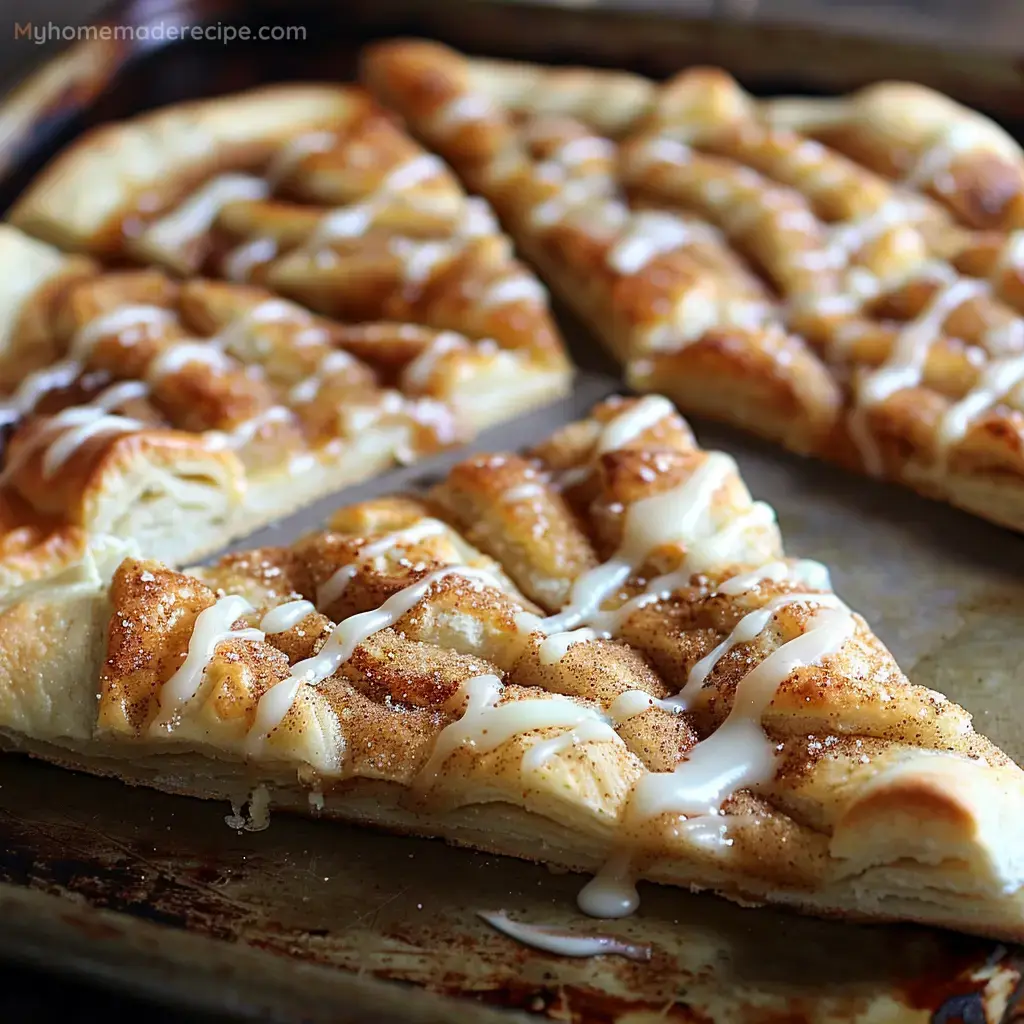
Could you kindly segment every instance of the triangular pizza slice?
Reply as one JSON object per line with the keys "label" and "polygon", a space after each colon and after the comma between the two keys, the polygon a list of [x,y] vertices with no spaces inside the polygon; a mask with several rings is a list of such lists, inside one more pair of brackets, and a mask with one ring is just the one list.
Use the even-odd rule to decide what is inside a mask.
{"label": "triangular pizza slice", "polygon": [[89,131],[56,157],[19,199],[0,235],[0,589],[72,566],[93,534],[136,538],[150,554],[177,565],[194,560],[318,496],[446,447],[566,393],[572,373],[542,285],[517,259],[485,201],[470,197],[439,158],[423,150],[363,91],[346,86],[285,85],[164,108]]}
{"label": "triangular pizza slice", "polygon": [[969,714],[937,692],[910,684],[866,622],[833,592],[822,564],[785,557],[772,508],[751,498],[729,455],[701,450],[667,399],[610,399],[530,452],[470,457],[425,495],[376,499],[337,511],[327,529],[285,547],[247,551],[187,572],[130,557],[102,584],[98,575],[25,594],[0,614],[0,732],[4,745],[60,763],[179,793],[250,804],[230,822],[260,828],[272,807],[380,826],[597,874],[579,896],[583,910],[612,917],[635,910],[637,879],[712,890],[732,899],[858,919],[912,920],[1015,940],[1024,939],[1024,772],[973,728]]}
{"label": "triangular pizza slice", "polygon": [[443,154],[472,188],[490,199],[522,249],[622,362],[632,387],[669,394],[686,411],[736,423],[803,453],[817,454],[910,486],[1011,527],[1024,527],[1024,152],[993,122],[928,89],[903,83],[881,83],[844,98],[757,100],[720,69],[690,68],[661,85],[626,73],[473,60],[435,43],[399,40],[371,48],[364,61],[365,78],[430,147]]}

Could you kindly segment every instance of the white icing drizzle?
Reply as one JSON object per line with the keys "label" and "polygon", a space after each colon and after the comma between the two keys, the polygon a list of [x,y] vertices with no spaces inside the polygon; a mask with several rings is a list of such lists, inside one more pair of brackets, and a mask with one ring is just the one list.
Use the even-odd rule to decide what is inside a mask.
{"label": "white icing drizzle", "polygon": [[987,132],[971,121],[954,121],[939,131],[931,143],[924,149],[911,169],[903,178],[903,184],[909,187],[923,187],[932,186],[941,192],[951,190],[951,183],[945,180],[945,175],[952,163],[960,153],[967,152],[978,146],[986,149]]}
{"label": "white icing drizzle", "polygon": [[446,533],[447,527],[441,521],[431,518],[426,518],[412,526],[392,532],[362,547],[359,552],[357,562],[342,566],[317,588],[317,605],[323,609],[334,603],[343,593],[362,565],[368,561],[401,546],[410,546],[432,536],[439,536]]}
{"label": "white icing drizzle", "polygon": [[597,712],[583,707],[580,711],[588,714],[576,726],[558,736],[536,742],[524,753],[522,767],[525,772],[532,772],[541,769],[550,759],[575,746],[593,742],[611,742],[622,743],[611,724]]}
{"label": "white icing drizzle", "polygon": [[[24,449],[18,458],[8,462],[0,476],[2,486],[46,440],[50,442],[41,462],[44,479],[51,478],[83,444],[93,437],[143,430],[145,422],[109,413],[129,400],[144,398],[167,375],[177,373],[190,364],[199,363],[221,373],[234,365],[223,349],[241,343],[256,323],[308,321],[320,341],[321,331],[301,307],[277,298],[260,302],[228,324],[219,334],[202,340],[188,339],[167,344],[147,365],[144,381],[126,381],[110,386],[86,404],[68,407],[48,419],[33,444]],[[116,335],[121,344],[132,345],[141,339],[147,329],[175,323],[175,314],[166,308],[150,305],[128,304],[99,315],[79,329],[69,346],[70,358],[26,377],[14,394],[0,404],[0,426],[13,423],[32,412],[42,395],[55,388],[69,386],[80,376],[95,345],[105,336]],[[203,435],[204,443],[213,448],[239,448],[250,442],[259,432],[272,423],[290,421],[292,414],[285,406],[272,406],[228,432],[208,431]],[[330,353],[321,364],[332,370],[352,363],[352,358],[343,352]],[[61,437],[50,440],[59,431]]]}
{"label": "white icing drizzle", "polygon": [[678,140],[663,136],[659,136],[643,142],[636,152],[636,156],[642,164],[661,163],[677,166],[682,166],[689,162],[694,154],[691,147]]}
{"label": "white icing drizzle", "polygon": [[234,248],[223,259],[223,273],[231,282],[243,282],[248,281],[255,266],[273,260],[278,254],[279,249],[277,241],[270,237],[257,237]]}
{"label": "white icing drizzle", "polygon": [[335,132],[324,130],[304,133],[290,140],[275,153],[264,174],[264,178],[272,189],[276,189],[298,166],[306,157],[315,153],[328,152],[338,144],[338,138]]}
{"label": "white icing drizzle", "polygon": [[629,943],[608,935],[581,936],[565,932],[548,926],[528,924],[511,920],[504,911],[493,912],[477,911],[478,916],[494,928],[509,937],[526,945],[557,955],[576,958],[607,955],[618,955],[634,961],[646,962],[652,958],[651,946]]}
{"label": "white icing drizzle", "polygon": [[680,713],[684,710],[680,704],[654,697],[645,691],[632,689],[619,694],[613,701],[606,712],[608,719],[617,726],[622,724],[654,708],[674,714]]}
{"label": "white icing drizzle", "polygon": [[156,355],[147,366],[145,376],[148,384],[154,385],[165,376],[178,373],[190,364],[202,364],[214,372],[229,370],[233,365],[232,361],[215,343],[205,340],[200,341],[184,342],[169,345]]}
{"label": "white icing drizzle", "polygon": [[505,687],[496,675],[482,675],[466,679],[449,703],[465,700],[465,710],[461,717],[448,725],[439,733],[430,757],[417,777],[416,785],[430,786],[440,769],[455,750],[467,746],[477,753],[486,753],[495,750],[517,735],[547,728],[562,728],[568,731],[556,738],[557,742],[539,740],[523,754],[522,769],[527,772],[538,771],[551,758],[570,746],[586,742],[613,742],[621,745],[622,741],[601,714],[594,709],[557,694],[541,698],[528,698],[499,703]]}
{"label": "white icing drizzle", "polygon": [[500,226],[488,203],[480,197],[472,196],[465,199],[462,214],[456,227],[456,234],[465,238],[483,237],[500,233]]}
{"label": "white icing drizzle", "polygon": [[900,330],[889,357],[883,365],[864,377],[856,390],[856,404],[849,422],[851,435],[858,446],[866,469],[873,475],[881,475],[884,468],[880,451],[869,427],[867,417],[870,408],[884,401],[897,391],[918,386],[922,379],[929,351],[939,338],[946,320],[959,306],[983,293],[987,287],[984,282],[961,278],[949,271],[946,283],[938,290],[921,314]]}
{"label": "white icing drizzle", "polygon": [[[685,761],[672,772],[648,772],[638,780],[630,799],[628,813],[635,818],[648,820],[669,812],[690,815],[717,815],[724,800],[737,790],[766,783],[774,777],[775,749],[761,727],[761,718],[771,703],[779,686],[799,667],[816,664],[839,649],[853,633],[855,627],[853,617],[845,610],[824,608],[813,612],[804,633],[779,647],[742,678],[736,690],[732,708],[724,723],[710,736],[694,746]],[[824,596],[815,595],[814,601],[825,605]]]}
{"label": "white icing drizzle", "polygon": [[451,241],[424,241],[394,236],[389,242],[388,249],[402,264],[404,281],[412,286],[422,284],[432,276],[438,265],[450,259],[456,253]]}
{"label": "white icing drizzle", "polygon": [[501,500],[504,504],[514,504],[522,502],[533,501],[544,496],[546,492],[544,485],[536,481],[528,481],[510,488],[502,493]]}
{"label": "white icing drizzle", "polygon": [[197,616],[189,642],[185,660],[167,682],[163,684],[159,694],[160,712],[151,725],[151,732],[171,731],[185,706],[197,695],[207,668],[221,643],[234,639],[252,641],[264,640],[264,632],[253,628],[231,629],[237,619],[255,611],[243,597],[233,595],[221,598],[213,605],[205,609]]}
{"label": "white icing drizzle", "polygon": [[559,663],[566,655],[570,647],[597,639],[599,635],[595,630],[588,628],[580,628],[575,630],[553,633],[545,637],[541,642],[538,649],[538,658],[542,666],[551,666]]}
{"label": "white icing drizzle", "polygon": [[[125,417],[110,415],[109,410],[146,392],[145,385],[135,382],[124,382],[106,389],[98,395],[87,405],[72,407],[61,411],[47,420],[32,443],[25,446],[18,457],[8,462],[0,476],[0,485],[6,482],[38,449],[40,445],[49,441],[47,449],[44,453],[41,467],[43,479],[50,479],[77,448],[91,437],[103,434],[126,433],[144,426],[140,421]],[[51,440],[54,434],[63,434],[55,440]]]}
{"label": "white icing drizzle", "polygon": [[132,344],[138,337],[138,333],[127,334],[134,329],[156,326],[167,326],[176,321],[173,312],[165,308],[152,305],[128,304],[107,313],[99,315],[88,322],[77,331],[69,346],[69,354],[72,359],[80,363],[88,358],[98,341],[108,335],[116,335],[122,344]]}
{"label": "white icing drizzle", "polygon": [[441,331],[429,343],[404,369],[402,377],[408,386],[421,390],[427,387],[437,364],[446,354],[457,351],[468,351],[471,346],[465,337],[453,331]]}
{"label": "white icing drizzle", "polygon": [[460,94],[440,107],[430,119],[430,130],[442,137],[447,135],[467,124],[487,120],[497,116],[497,112],[487,96],[478,92],[468,92]]}
{"label": "white icing drizzle", "polygon": [[357,647],[374,633],[391,626],[423,599],[435,584],[455,574],[480,586],[486,585],[499,586],[494,577],[482,570],[467,566],[452,565],[430,573],[421,580],[392,595],[380,607],[348,617],[337,625],[318,654],[294,664],[290,677],[269,688],[260,699],[252,728],[247,738],[247,750],[250,756],[258,753],[270,732],[281,723],[290,710],[302,685],[317,686],[332,675],[350,658]]}
{"label": "white icing drizzle", "polygon": [[794,603],[813,603],[820,607],[840,607],[842,602],[833,594],[791,593],[775,597],[762,607],[745,615],[726,638],[690,669],[686,684],[675,700],[684,707],[700,692],[709,676],[722,658],[736,646],[751,642],[759,636],[771,621],[777,611]]}
{"label": "white icing drizzle", "polygon": [[237,425],[229,431],[208,431],[203,434],[204,445],[213,450],[236,450],[251,442],[262,431],[276,423],[291,422],[292,412],[286,406],[274,405]]}
{"label": "white icing drizzle", "polygon": [[615,590],[623,585],[635,569],[641,565],[651,551],[665,544],[683,543],[689,546],[706,533],[705,522],[713,495],[735,471],[735,462],[723,453],[711,451],[685,482],[667,492],[642,499],[628,507],[625,517],[622,542],[616,554],[607,562],[584,573],[574,582],[569,603],[561,612],[542,621],[545,632],[565,631],[583,623],[599,611],[601,605]]}
{"label": "white icing drizzle", "polygon": [[658,256],[672,251],[697,240],[712,237],[711,229],[667,212],[652,210],[642,210],[632,214],[625,231],[607,253],[606,261],[610,268],[623,275],[631,275],[639,272]]}
{"label": "white icing drizzle", "polygon": [[[538,202],[530,211],[530,222],[535,228],[544,229],[549,228],[563,221],[580,208],[597,199],[604,200],[601,215],[595,214],[595,218],[608,220],[607,226],[619,231],[628,222],[630,214],[624,205],[614,203],[612,199],[612,183],[606,175],[595,174],[564,182],[556,193]],[[621,212],[612,215],[613,209]],[[593,223],[590,227],[600,226]]]}
{"label": "white icing drizzle", "polygon": [[990,279],[996,279],[1008,271],[1019,274],[1024,272],[1024,230],[1019,229],[1008,233],[1006,240],[996,260],[990,275]]}
{"label": "white icing drizzle", "polygon": [[383,180],[377,190],[357,203],[331,210],[321,217],[313,231],[302,244],[301,249],[306,250],[315,249],[328,244],[333,240],[361,236],[369,229],[378,213],[397,195],[443,173],[446,168],[442,160],[433,154],[422,154],[393,169]]}
{"label": "white icing drizzle", "polygon": [[189,244],[209,231],[222,208],[229,203],[240,200],[262,200],[270,195],[270,187],[263,179],[241,174],[223,174],[209,181],[172,212],[149,225],[140,237],[148,246],[165,253],[178,254]]}
{"label": "white icing drizzle", "polygon": [[71,386],[81,373],[81,365],[75,360],[66,360],[34,372],[22,380],[16,391],[8,398],[0,402],[0,425],[6,425],[16,422],[34,410],[41,396],[54,389]]}
{"label": "white icing drizzle", "polygon": [[104,413],[100,410],[81,407],[59,414],[49,426],[63,431],[60,437],[48,446],[43,456],[41,467],[43,480],[50,480],[77,449],[92,437],[103,435],[126,434],[142,428],[144,424],[136,419]]}
{"label": "white icing drizzle", "polygon": [[347,351],[336,349],[328,352],[320,359],[313,374],[295,384],[288,393],[288,401],[293,404],[302,404],[314,401],[328,379],[351,368],[357,362]]}
{"label": "white icing drizzle", "polygon": [[609,161],[614,160],[617,154],[616,146],[611,140],[596,136],[584,136],[568,140],[560,145],[551,158],[564,166],[571,167],[594,160]]}
{"label": "white icing drizzle", "polygon": [[516,273],[510,276],[502,278],[490,285],[480,297],[479,304],[482,308],[493,308],[523,302],[539,304],[546,304],[548,296],[546,289],[536,278],[524,273]]}
{"label": "white icing drizzle", "polygon": [[973,422],[987,409],[1013,391],[1024,379],[1024,354],[989,363],[982,371],[974,387],[959,401],[951,406],[941,419],[937,433],[940,455],[944,455],[949,448],[963,439]]}
{"label": "white icing drizzle", "polygon": [[316,607],[309,600],[297,599],[280,605],[267,611],[260,622],[259,629],[268,635],[276,635],[290,630],[316,611]]}
{"label": "white icing drizzle", "polygon": [[595,446],[594,454],[599,455],[607,452],[620,450],[663,419],[675,415],[675,408],[669,400],[659,395],[649,395],[641,399],[608,422],[602,429]]}
{"label": "white icing drizzle", "polygon": [[820,260],[822,266],[841,267],[856,253],[891,229],[912,221],[922,212],[922,204],[913,196],[897,196],[887,200],[871,213],[852,221],[838,224],[831,230],[826,249],[806,254]]}

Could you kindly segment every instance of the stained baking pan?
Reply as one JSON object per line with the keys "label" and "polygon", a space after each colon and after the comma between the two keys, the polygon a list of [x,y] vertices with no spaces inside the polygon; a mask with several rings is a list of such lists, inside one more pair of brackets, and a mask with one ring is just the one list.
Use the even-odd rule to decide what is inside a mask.
{"label": "stained baking pan", "polygon": [[[192,1010],[287,1021],[483,1022],[526,1018],[635,1024],[658,1021],[989,1024],[1015,1020],[1024,953],[994,943],[921,928],[846,926],[649,886],[640,914],[605,930],[652,946],[651,962],[560,959],[516,945],[479,922],[475,911],[502,908],[528,919],[594,932],[574,909],[580,878],[513,861],[338,825],[275,817],[268,831],[238,833],[225,825],[226,807],[126,787],[12,757],[0,758],[0,953]],[[360,43],[389,34],[427,34],[482,54],[603,63],[661,75],[692,61],[723,63],[753,88],[826,91],[896,74],[920,79],[986,108],[1017,129],[1024,111],[1017,63],[1003,51],[948,53],[917,41],[886,41],[761,19],[736,21],[721,2],[682,18],[652,4],[627,12],[608,0],[591,6],[452,0],[430,4],[359,0],[343,5],[275,2],[245,8],[231,1],[159,5],[151,1],[114,10],[108,25],[292,24],[306,27],[306,42],[225,44],[217,39],[162,45],[97,38],[74,46],[18,89],[0,114],[0,203],[7,204],[46,158],[85,126],[164,103],[290,78],[349,79]],[[945,691],[973,712],[981,729],[1019,760],[1024,760],[1024,724],[1017,710],[1024,617],[1024,539],[904,492],[792,457],[738,434],[697,424],[703,443],[734,452],[753,492],[776,505],[791,552],[829,562],[838,592],[867,615],[914,681]],[[585,367],[572,398],[479,440],[474,449],[527,445],[617,387],[591,342],[563,317],[577,361]],[[349,490],[346,502],[435,477],[454,456],[446,456]],[[285,541],[315,526],[342,498],[332,498],[249,539],[248,543]]]}

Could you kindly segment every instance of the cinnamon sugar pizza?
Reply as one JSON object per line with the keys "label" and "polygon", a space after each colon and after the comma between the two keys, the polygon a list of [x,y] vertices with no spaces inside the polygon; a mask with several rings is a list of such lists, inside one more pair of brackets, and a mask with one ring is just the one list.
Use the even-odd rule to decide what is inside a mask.
{"label": "cinnamon sugar pizza", "polygon": [[0,233],[0,410],[6,439],[0,476],[0,588],[76,565],[91,536],[133,537],[155,556],[180,565],[319,495],[453,443],[567,392],[571,371],[541,285],[516,258],[484,200],[469,198],[441,161],[412,142],[363,92],[345,86],[281,86],[162,110],[92,131],[57,157],[19,201]]}
{"label": "cinnamon sugar pizza", "polygon": [[174,792],[250,804],[229,823],[258,829],[274,807],[404,831],[598,874],[580,893],[581,908],[600,917],[635,910],[637,878],[711,891],[745,903],[778,903],[816,914],[919,921],[1014,940],[1024,939],[1024,773],[972,727],[969,714],[938,693],[909,683],[865,621],[832,591],[823,565],[784,556],[772,508],[751,498],[730,456],[701,450],[667,399],[607,401],[529,453],[470,457],[425,495],[383,498],[339,510],[326,529],[285,547],[235,553],[212,565],[178,573],[158,561],[127,557],[106,577],[40,587],[0,613],[0,733],[6,746],[63,764]]}
{"label": "cinnamon sugar pizza", "polygon": [[371,47],[364,60],[365,78],[378,95],[402,112],[419,137],[447,158],[471,188],[490,199],[522,249],[622,361],[632,387],[668,393],[684,410],[741,425],[799,452],[824,456],[1024,530],[1024,157],[1018,144],[993,122],[923,87],[885,82],[837,99],[754,99],[720,69],[690,68],[662,85],[625,73],[472,60],[433,42],[397,41]]}

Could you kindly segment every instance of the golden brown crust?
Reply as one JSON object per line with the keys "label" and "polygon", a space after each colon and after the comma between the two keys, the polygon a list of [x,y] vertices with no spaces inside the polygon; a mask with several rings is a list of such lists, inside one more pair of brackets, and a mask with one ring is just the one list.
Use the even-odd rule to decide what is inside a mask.
{"label": "golden brown crust", "polygon": [[471,60],[437,44],[412,40],[378,44],[364,58],[364,78],[374,91],[403,114],[420,137],[447,158],[469,184],[495,203],[523,250],[623,362],[633,387],[669,394],[685,410],[738,424],[803,453],[817,454],[895,481],[1018,529],[1024,528],[1024,470],[1018,459],[1024,410],[1024,151],[994,123],[929,90],[904,83],[881,83],[846,98],[755,100],[719,68],[691,68],[659,87],[599,70],[562,70]]}
{"label": "golden brown crust", "polygon": [[[591,871],[617,851],[639,877],[713,890],[740,901],[777,902],[819,913],[918,920],[1014,939],[1024,935],[1019,807],[1024,796],[1024,772],[972,728],[969,715],[938,693],[910,684],[864,621],[834,598],[822,567],[785,559],[770,510],[752,500],[728,457],[703,451],[664,399],[610,400],[526,455],[479,456],[457,465],[425,498],[379,498],[338,511],[328,528],[288,548],[263,548],[184,574],[134,557],[120,563],[109,589],[99,575],[56,590],[45,583],[0,613],[0,636],[29,635],[0,649],[0,728],[7,740],[52,758],[178,791],[236,799],[262,783],[274,805],[296,807],[296,778],[330,814],[535,858]],[[694,808],[691,790],[709,756],[736,780],[721,790],[719,815]],[[49,690],[78,708],[73,728],[55,717]],[[69,642],[52,656],[39,638],[67,626]],[[628,570],[608,587],[599,578],[619,559]],[[604,600],[587,611],[578,602],[595,588]],[[81,657],[97,668],[99,699],[94,679],[78,671]],[[757,750],[768,752],[768,768],[756,768]]]}

